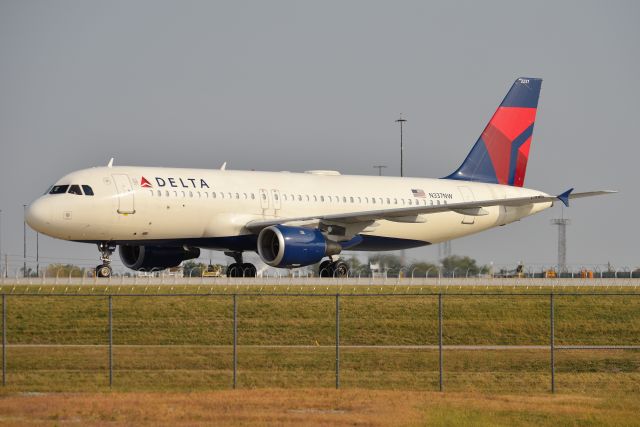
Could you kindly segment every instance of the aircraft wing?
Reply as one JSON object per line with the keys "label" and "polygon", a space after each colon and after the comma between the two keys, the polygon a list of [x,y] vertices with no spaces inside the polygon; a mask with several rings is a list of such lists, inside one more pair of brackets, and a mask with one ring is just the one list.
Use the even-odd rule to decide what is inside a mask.
{"label": "aircraft wing", "polygon": [[311,216],[284,218],[276,218],[268,220],[256,220],[248,222],[245,227],[255,233],[269,226],[297,222],[320,221],[346,223],[364,223],[379,220],[387,220],[401,222],[424,222],[421,216],[435,213],[451,211],[470,216],[482,216],[489,213],[483,207],[500,206],[506,206],[515,207],[533,204],[551,202],[558,200],[562,201],[567,206],[570,199],[580,198],[601,195],[616,193],[617,191],[606,190],[577,193],[572,193],[573,188],[557,196],[548,196],[544,195],[528,197],[493,199],[425,206],[415,206],[399,208],[372,210]]}

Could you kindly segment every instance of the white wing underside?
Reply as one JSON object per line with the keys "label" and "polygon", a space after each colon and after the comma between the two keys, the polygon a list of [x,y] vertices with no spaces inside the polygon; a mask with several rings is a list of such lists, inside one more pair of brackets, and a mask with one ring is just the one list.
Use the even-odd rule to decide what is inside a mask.
{"label": "white wing underside", "polygon": [[[281,218],[276,218],[268,220],[256,220],[248,222],[245,227],[252,232],[256,233],[264,228],[274,225],[294,223],[302,224],[324,222],[348,224],[362,223],[364,224],[373,222],[377,220],[387,220],[400,222],[415,223],[424,222],[424,215],[450,211],[459,213],[469,216],[482,216],[487,214],[485,207],[498,206],[516,207],[557,201],[559,196],[535,196],[531,197],[508,198],[425,206],[417,206],[389,209],[372,210],[343,213],[299,217]],[[574,199],[616,193],[616,191],[602,190],[570,194],[568,199]]]}

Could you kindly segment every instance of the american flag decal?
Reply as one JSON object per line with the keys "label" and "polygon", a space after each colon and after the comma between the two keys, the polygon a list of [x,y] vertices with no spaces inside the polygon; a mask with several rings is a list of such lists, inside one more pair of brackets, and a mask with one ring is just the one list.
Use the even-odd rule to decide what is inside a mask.
{"label": "american flag decal", "polygon": [[425,192],[421,189],[413,189],[411,190],[414,197],[421,198],[425,198],[426,196]]}

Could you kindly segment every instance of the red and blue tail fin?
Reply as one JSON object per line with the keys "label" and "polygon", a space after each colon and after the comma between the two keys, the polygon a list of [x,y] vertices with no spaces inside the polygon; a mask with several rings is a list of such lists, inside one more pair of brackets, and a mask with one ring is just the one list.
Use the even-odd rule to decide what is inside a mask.
{"label": "red and blue tail fin", "polygon": [[543,79],[531,78],[519,78],[515,82],[493,116],[463,163],[455,172],[445,179],[452,179],[492,183],[522,187],[524,181],[540,91]]}

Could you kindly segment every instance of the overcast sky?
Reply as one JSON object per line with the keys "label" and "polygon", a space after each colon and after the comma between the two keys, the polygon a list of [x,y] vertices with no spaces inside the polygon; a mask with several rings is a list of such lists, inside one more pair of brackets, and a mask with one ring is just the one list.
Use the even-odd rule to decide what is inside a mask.
{"label": "overcast sky", "polygon": [[[0,200],[3,253],[22,254],[22,205],[35,199],[53,182],[70,171],[106,163],[114,156],[116,164],[216,168],[226,160],[230,169],[292,170],[335,169],[351,174],[376,174],[374,164],[387,164],[384,174],[399,174],[399,133],[395,120],[402,111],[405,124],[405,176],[443,177],[459,166],[515,78],[522,76],[544,78],[525,185],[554,194],[566,190],[617,189],[621,194],[577,201],[563,213],[573,221],[569,228],[568,263],[574,264],[612,263],[617,266],[640,266],[638,251],[638,168],[640,113],[640,5],[633,1],[426,2],[422,1],[215,2],[205,1],[0,1]],[[556,230],[548,222],[561,214],[560,206],[517,223],[451,242],[454,253],[471,256],[483,263],[554,263],[556,259]],[[40,237],[41,257],[71,257],[99,261],[95,246]],[[436,261],[438,252],[436,247],[408,251],[408,257]],[[29,255],[35,255],[34,232],[29,231]]]}

